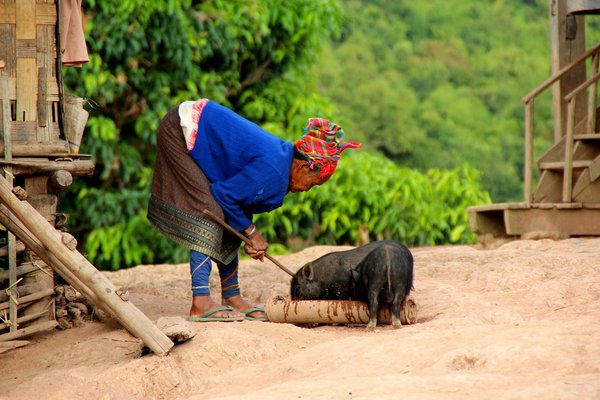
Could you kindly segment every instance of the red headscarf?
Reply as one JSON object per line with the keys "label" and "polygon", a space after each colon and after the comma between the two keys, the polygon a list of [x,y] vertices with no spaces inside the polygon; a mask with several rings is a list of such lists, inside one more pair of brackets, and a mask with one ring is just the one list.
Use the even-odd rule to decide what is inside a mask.
{"label": "red headscarf", "polygon": [[362,147],[360,143],[352,142],[344,142],[344,133],[340,126],[325,119],[317,118],[311,118],[303,130],[303,136],[294,144],[298,151],[305,156],[310,163],[310,168],[320,170],[322,179],[334,173],[338,160],[345,149],[350,148],[358,148]]}

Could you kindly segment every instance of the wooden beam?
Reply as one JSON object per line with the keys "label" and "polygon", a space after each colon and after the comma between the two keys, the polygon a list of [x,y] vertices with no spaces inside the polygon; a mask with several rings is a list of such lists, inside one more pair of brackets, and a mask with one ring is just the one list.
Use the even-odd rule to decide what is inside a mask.
{"label": "wooden beam", "polygon": [[[14,135],[12,135],[13,142],[12,145],[12,153],[13,157],[34,157],[58,155],[64,155],[65,157],[69,156],[68,142],[64,140],[49,142],[14,142]],[[0,143],[0,156],[4,156],[4,143]]]}
{"label": "wooden beam", "polygon": [[[46,290],[39,291],[35,293],[22,297],[18,299],[18,307],[22,307],[34,301],[39,300],[45,297],[51,296],[54,292],[54,289],[44,289]],[[0,311],[1,311],[10,307],[10,301],[0,303]]]}
{"label": "wooden beam", "polygon": [[0,342],[0,353],[3,353],[10,350],[28,345],[31,342],[24,340],[11,340],[13,341]]}
{"label": "wooden beam", "polygon": [[[17,253],[19,253],[25,250],[25,246],[22,242],[18,241],[15,245],[15,249]],[[2,246],[4,247],[0,247],[0,257],[5,257],[7,256],[9,252],[8,250],[8,246]],[[2,272],[0,272],[0,280],[2,280]]]}
{"label": "wooden beam", "polygon": [[58,324],[56,321],[52,320],[26,327],[22,329],[12,332],[6,334],[0,335],[0,341],[9,341],[34,334],[43,331],[54,329]]}
{"label": "wooden beam", "polygon": [[94,165],[93,161],[89,160],[54,161],[42,160],[28,160],[6,161],[0,159],[0,165],[7,165],[12,167],[14,175],[30,174],[51,173],[56,171],[63,170],[68,172],[75,176],[88,176],[93,174],[94,170]]}
{"label": "wooden beam", "polygon": [[[30,272],[34,271],[39,268],[38,267],[32,263],[28,262],[26,262],[19,265],[16,269],[17,277]],[[1,271],[0,274],[0,281],[6,280],[9,276],[9,272],[7,271]],[[7,229],[10,224],[10,222],[6,225],[2,222],[0,222],[0,224],[4,225]],[[1,204],[0,207],[4,207]]]}

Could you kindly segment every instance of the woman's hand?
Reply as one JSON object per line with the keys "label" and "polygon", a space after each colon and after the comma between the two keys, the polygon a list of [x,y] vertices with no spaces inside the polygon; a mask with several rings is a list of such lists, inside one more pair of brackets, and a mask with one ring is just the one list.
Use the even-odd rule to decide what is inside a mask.
{"label": "woman's hand", "polygon": [[250,244],[247,243],[244,247],[244,249],[248,255],[254,259],[259,259],[263,261],[264,256],[270,244],[268,244],[254,225],[252,225],[245,230],[246,236],[248,237]]}

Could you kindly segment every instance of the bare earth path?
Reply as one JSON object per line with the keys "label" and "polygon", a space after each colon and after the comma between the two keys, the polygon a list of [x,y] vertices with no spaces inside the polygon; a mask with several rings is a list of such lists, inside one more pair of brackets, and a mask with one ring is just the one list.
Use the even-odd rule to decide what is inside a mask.
{"label": "bare earth path", "polygon": [[[415,290],[412,295],[419,305],[419,323],[396,330],[384,325],[369,333],[363,327],[327,326],[309,328],[286,324],[251,322],[194,324],[199,331],[192,340],[174,347],[169,357],[137,356],[138,341],[115,323],[89,322],[80,327],[35,337],[32,344],[0,355],[0,399],[427,399],[600,399],[600,239],[513,241],[493,250],[482,250],[470,245],[411,249],[415,257]],[[153,320],[166,316],[186,316],[190,302],[188,265],[154,265],[106,274],[119,287],[127,287],[132,301]],[[257,305],[276,295],[288,296],[290,277],[269,262],[243,261],[240,267],[243,295]],[[293,271],[324,253],[348,247],[315,247],[277,259]],[[213,271],[212,284],[218,283]]]}

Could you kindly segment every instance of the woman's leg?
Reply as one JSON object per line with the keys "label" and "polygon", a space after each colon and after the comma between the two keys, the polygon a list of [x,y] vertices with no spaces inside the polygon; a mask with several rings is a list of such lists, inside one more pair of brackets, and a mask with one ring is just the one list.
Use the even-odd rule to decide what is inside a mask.
{"label": "woman's leg", "polygon": [[[192,286],[192,293],[193,299],[190,311],[190,316],[200,316],[209,311],[222,306],[214,301],[210,296],[209,280],[212,267],[211,258],[202,253],[192,250],[190,252],[190,267]],[[213,317],[238,317],[243,314],[235,311],[229,311],[223,310],[210,315]]]}
{"label": "woman's leg", "polygon": [[[226,265],[217,262],[217,264],[221,281],[222,297],[222,304],[233,307],[236,310],[242,312],[253,308],[253,306],[244,300],[241,295],[238,278],[238,258],[237,255],[232,262]],[[253,312],[248,312],[247,316],[258,318],[263,318],[267,315],[261,311],[255,311]]]}

